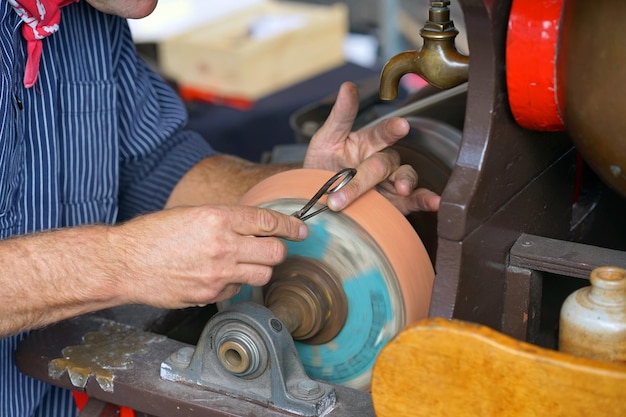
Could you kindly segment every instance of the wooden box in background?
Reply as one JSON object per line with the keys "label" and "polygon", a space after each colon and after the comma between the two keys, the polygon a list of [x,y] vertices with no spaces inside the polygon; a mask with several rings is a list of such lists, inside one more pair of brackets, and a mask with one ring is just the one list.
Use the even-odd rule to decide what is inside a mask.
{"label": "wooden box in background", "polygon": [[215,22],[164,40],[159,45],[159,65],[164,75],[174,80],[183,88],[192,89],[216,97],[241,99],[253,101],[342,64],[344,60],[343,43],[347,33],[348,19],[347,6],[338,3],[330,6],[288,2],[268,1],[235,13]]}

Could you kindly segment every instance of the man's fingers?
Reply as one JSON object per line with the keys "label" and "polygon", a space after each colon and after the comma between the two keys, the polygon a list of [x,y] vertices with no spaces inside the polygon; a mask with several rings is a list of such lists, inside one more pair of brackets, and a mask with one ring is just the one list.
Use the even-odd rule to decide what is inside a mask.
{"label": "man's fingers", "polygon": [[232,209],[235,210],[232,227],[234,232],[244,236],[274,236],[296,241],[303,240],[308,234],[308,229],[303,221],[291,216],[272,210],[255,207],[245,206],[239,206]]}
{"label": "man's fingers", "polygon": [[272,277],[273,269],[271,266],[262,265],[254,264],[240,264],[238,267],[239,275],[241,284],[245,284],[256,287],[260,287],[266,285]]}
{"label": "man's fingers", "polygon": [[429,189],[423,188],[419,188],[413,193],[412,198],[415,204],[414,208],[410,211],[438,211],[440,206],[441,197],[437,194]]}
{"label": "man's fingers", "polygon": [[400,158],[397,152],[389,148],[374,154],[362,162],[357,168],[357,174],[351,181],[342,188],[328,197],[327,202],[330,209],[336,211],[341,210],[367,191],[386,179],[393,172],[399,167]]}
{"label": "man's fingers", "polygon": [[359,110],[359,100],[358,91],[355,85],[349,82],[346,82],[341,85],[335,102],[328,117],[316,135],[325,137],[325,142],[338,143],[343,142],[350,133]]}
{"label": "man's fingers", "polygon": [[361,153],[371,154],[382,150],[392,145],[404,137],[409,133],[410,127],[409,123],[403,118],[394,117],[380,121],[373,126],[365,128],[353,133],[355,140],[361,148]]}
{"label": "man's fingers", "polygon": [[308,229],[303,221],[276,211],[257,207],[241,206],[234,209],[234,215],[232,222],[233,232],[239,235],[235,244],[236,258],[239,263],[244,263],[273,266],[283,261],[286,254],[286,245],[277,237],[296,241],[303,240],[308,235]]}
{"label": "man's fingers", "polygon": [[410,214],[408,213],[425,211],[430,212],[435,212],[439,210],[441,197],[434,192],[425,188],[419,188],[415,190],[408,196],[400,196],[388,187],[382,187],[378,190],[401,211],[405,215]]}
{"label": "man's fingers", "polygon": [[395,205],[404,214],[416,211],[438,211],[441,199],[439,195],[427,188],[416,188],[418,184],[418,175],[410,165],[399,166],[400,159],[398,153],[390,149],[386,149],[373,155],[362,163],[357,169],[357,174],[350,183],[328,197],[327,204],[334,211],[342,210],[371,188],[377,187],[379,191]]}
{"label": "man's fingers", "polygon": [[418,184],[418,177],[416,172],[412,166],[406,164],[401,166],[397,169],[389,176],[389,180],[393,185],[395,193],[401,196],[409,196],[416,188]]}
{"label": "man's fingers", "polygon": [[243,236],[236,242],[236,258],[238,263],[246,263],[271,266],[277,265],[284,261],[287,251],[285,243],[277,238],[267,237]]}
{"label": "man's fingers", "polygon": [[205,304],[223,301],[227,300],[238,294],[241,288],[241,284],[228,284],[212,299]]}

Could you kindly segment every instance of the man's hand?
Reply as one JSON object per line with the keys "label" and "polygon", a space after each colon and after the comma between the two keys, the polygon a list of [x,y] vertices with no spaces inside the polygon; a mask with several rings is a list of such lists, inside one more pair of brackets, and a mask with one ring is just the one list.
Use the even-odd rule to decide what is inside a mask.
{"label": "man's hand", "polygon": [[416,171],[409,165],[400,165],[400,156],[389,147],[409,133],[409,123],[401,118],[392,118],[384,120],[374,126],[353,132],[352,127],[358,111],[358,92],[354,84],[347,82],[340,87],[336,102],[327,120],[312,139],[305,157],[304,167],[338,171],[344,168],[352,167],[357,169],[357,174],[352,181],[328,198],[328,205],[333,210],[341,210],[368,190],[374,187],[387,198],[404,214],[416,211],[437,211],[439,207],[440,197],[432,191],[418,187],[418,180]]}
{"label": "man's hand", "polygon": [[301,220],[275,211],[254,207],[206,205],[196,207],[183,207],[147,214],[117,226],[91,225],[32,234],[0,241],[0,284],[5,302],[0,303],[0,337],[94,311],[126,304],[146,304],[163,308],[181,308],[211,303],[229,298],[237,292],[242,284],[261,286],[269,281],[272,268],[286,259],[286,244],[280,239],[303,240],[309,231]]}
{"label": "man's hand", "polygon": [[152,305],[167,308],[178,308],[206,304],[230,298],[238,292],[242,283],[260,287],[271,279],[272,267],[284,261],[287,251],[285,243],[278,239],[301,240],[305,238],[308,230],[302,221],[275,211],[255,207],[239,206],[207,206],[176,208],[147,215],[111,229],[109,239],[114,248],[121,248],[129,252],[114,251],[114,260],[124,259],[124,269],[129,271],[127,280],[123,285],[130,299],[125,301]]}

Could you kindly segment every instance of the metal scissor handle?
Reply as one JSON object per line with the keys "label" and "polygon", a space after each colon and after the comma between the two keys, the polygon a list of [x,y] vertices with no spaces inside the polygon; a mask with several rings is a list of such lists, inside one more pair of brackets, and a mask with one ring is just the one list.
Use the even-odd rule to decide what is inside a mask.
{"label": "metal scissor handle", "polygon": [[[307,213],[318,201],[323,195],[329,195],[337,191],[347,184],[356,175],[357,170],[353,168],[347,168],[340,171],[331,177],[318,191],[301,209],[291,215],[304,221],[328,209],[328,206],[324,206],[316,211],[308,214]],[[333,187],[333,185],[341,179],[341,181]]]}

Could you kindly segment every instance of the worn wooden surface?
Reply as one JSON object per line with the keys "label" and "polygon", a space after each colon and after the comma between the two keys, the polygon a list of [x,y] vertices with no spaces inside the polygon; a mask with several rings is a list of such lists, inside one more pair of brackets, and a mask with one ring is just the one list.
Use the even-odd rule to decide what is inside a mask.
{"label": "worn wooden surface", "polygon": [[568,416],[626,416],[626,366],[574,357],[513,339],[487,327],[461,321],[434,318],[425,320],[407,328],[383,349],[374,367],[372,383],[372,398],[376,417],[419,416],[478,416],[482,417],[497,416]]}

